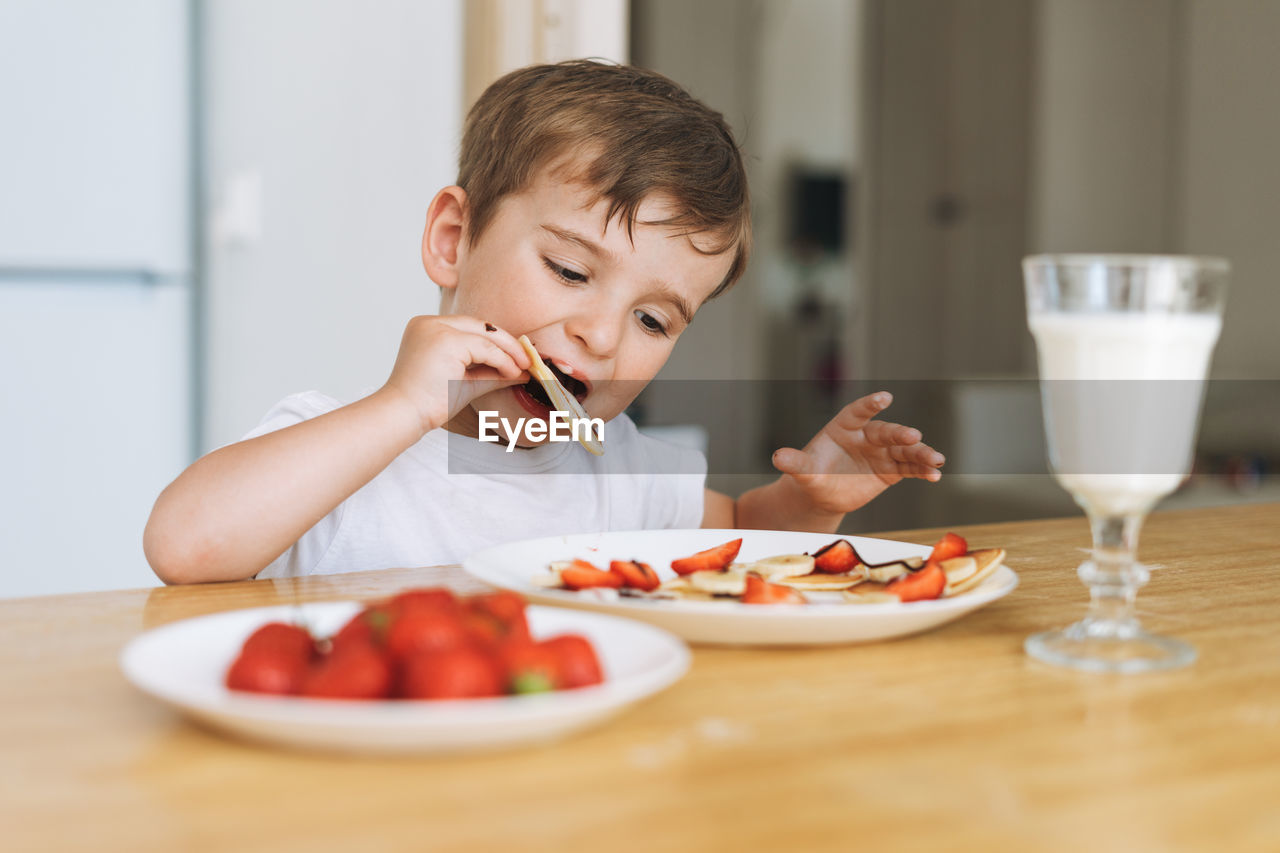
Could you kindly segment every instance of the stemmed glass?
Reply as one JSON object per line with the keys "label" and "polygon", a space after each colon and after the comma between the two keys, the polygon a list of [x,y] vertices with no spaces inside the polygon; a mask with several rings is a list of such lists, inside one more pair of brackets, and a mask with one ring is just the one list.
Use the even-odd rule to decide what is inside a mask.
{"label": "stemmed glass", "polygon": [[1149,580],[1149,569],[1136,561],[1138,535],[1148,511],[1181,484],[1189,470],[1210,357],[1220,332],[1229,264],[1220,258],[1127,255],[1038,255],[1023,260],[1029,325],[1037,346],[1042,401],[1050,461],[1055,477],[1089,516],[1094,548],[1077,572],[1092,594],[1086,618],[1064,629],[1035,634],[1024,642],[1029,655],[1049,663],[1093,671],[1138,672],[1186,666],[1196,659],[1193,645],[1144,631],[1134,613],[1136,591]]}

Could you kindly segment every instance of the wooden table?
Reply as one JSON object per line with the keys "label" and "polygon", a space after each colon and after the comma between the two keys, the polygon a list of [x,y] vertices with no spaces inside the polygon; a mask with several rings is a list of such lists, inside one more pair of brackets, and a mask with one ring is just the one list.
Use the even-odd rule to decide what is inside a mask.
{"label": "wooden table", "polygon": [[[370,759],[288,752],[239,742],[191,725],[126,684],[115,665],[120,647],[143,629],[199,614],[291,600],[293,582],[263,581],[1,601],[0,848],[7,850],[487,850],[491,849],[616,850],[864,849],[1149,850],[1280,849],[1280,504],[1156,514],[1147,523],[1141,550],[1145,562],[1162,566],[1138,600],[1146,626],[1196,643],[1202,657],[1192,668],[1168,674],[1107,677],[1052,668],[1028,659],[1021,647],[1025,635],[1077,619],[1087,597],[1073,570],[1088,539],[1083,518],[960,527],[974,545],[1004,545],[1022,584],[1013,595],[944,628],[917,637],[870,645],[800,650],[696,648],[691,672],[672,688],[605,725],[555,745],[474,757]],[[296,586],[305,600],[377,597],[411,585],[446,583],[465,590],[479,587],[454,568],[374,572],[303,579]],[[941,531],[923,530],[886,535],[927,544]]]}

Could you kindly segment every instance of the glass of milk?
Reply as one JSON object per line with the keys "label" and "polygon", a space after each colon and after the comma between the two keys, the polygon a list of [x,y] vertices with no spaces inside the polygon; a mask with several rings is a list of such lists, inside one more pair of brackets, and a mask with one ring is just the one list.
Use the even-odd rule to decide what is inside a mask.
{"label": "glass of milk", "polygon": [[1137,590],[1149,580],[1149,570],[1136,560],[1137,538],[1145,516],[1155,504],[1178,487],[1190,471],[1203,393],[1213,347],[1219,337],[1229,264],[1218,258],[1132,255],[1038,255],[1023,260],[1029,325],[1036,344],[1050,464],[1056,478],[1089,516],[1094,547],[1077,572],[1092,594],[1086,618],[1064,629],[1032,635],[1024,644],[1029,655],[1050,663],[1094,671],[1137,672],[1180,667],[1194,662],[1196,650],[1186,642],[1149,633],[1140,627],[1133,608]]}

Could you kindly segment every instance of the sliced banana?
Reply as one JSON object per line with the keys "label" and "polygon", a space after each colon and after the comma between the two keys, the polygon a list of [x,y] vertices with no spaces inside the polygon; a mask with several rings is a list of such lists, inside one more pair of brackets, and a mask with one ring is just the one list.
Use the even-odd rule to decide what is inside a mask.
{"label": "sliced banana", "polygon": [[697,571],[686,576],[689,584],[692,589],[714,595],[741,595],[745,592],[746,582],[746,574],[734,571]]}
{"label": "sliced banana", "polygon": [[980,585],[997,570],[1002,563],[1006,555],[1005,550],[997,548],[972,551],[968,556],[974,559],[976,564],[976,572],[960,583],[952,585],[949,581],[943,596],[957,595],[972,590]]}
{"label": "sliced banana", "polygon": [[944,560],[939,563],[946,576],[947,584],[953,586],[968,580],[977,572],[978,568],[976,559],[968,554]]}
{"label": "sliced banana", "polygon": [[811,591],[830,590],[837,591],[847,589],[860,583],[864,580],[861,575],[849,574],[833,574],[817,572],[811,574],[778,578],[773,582],[803,591]]}
{"label": "sliced banana", "polygon": [[892,603],[901,601],[896,595],[886,591],[886,583],[867,581],[844,591],[843,596],[846,601],[856,604]]}
{"label": "sliced banana", "polygon": [[914,571],[923,567],[925,560],[920,557],[914,557],[887,563],[870,566],[862,566],[868,580],[879,583],[886,583],[910,571]]}
{"label": "sliced banana", "polygon": [[[565,389],[551,370],[545,364],[534,346],[524,334],[518,340],[531,361],[529,372],[543,387],[554,406],[568,415],[571,420],[587,421],[589,417],[577,399]],[[603,455],[604,451],[603,443],[593,436],[590,429],[583,429],[577,432],[579,443],[591,453],[598,456]]]}
{"label": "sliced banana", "polygon": [[759,574],[767,580],[775,581],[781,578],[813,574],[815,562],[814,557],[804,554],[791,554],[769,557],[747,565],[746,570]]}
{"label": "sliced banana", "polygon": [[672,599],[683,601],[712,601],[717,599],[711,594],[694,588],[690,581],[690,576],[677,576],[662,583],[658,591],[652,594],[656,597]]}
{"label": "sliced banana", "polygon": [[660,585],[660,589],[668,592],[679,593],[689,591],[691,586],[686,576],[678,576],[665,581]]}

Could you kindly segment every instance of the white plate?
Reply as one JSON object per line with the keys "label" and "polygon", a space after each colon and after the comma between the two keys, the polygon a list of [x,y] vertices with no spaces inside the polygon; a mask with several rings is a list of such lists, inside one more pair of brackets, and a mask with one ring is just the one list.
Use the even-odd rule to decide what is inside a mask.
{"label": "white plate", "polygon": [[[594,643],[606,681],[601,685],[527,696],[465,700],[368,702],[264,696],[228,690],[224,685],[225,674],[247,636],[270,621],[295,621],[297,609],[291,605],[225,612],[187,620],[150,630],[128,643],[119,660],[126,677],[141,690],[212,727],[255,740],[292,746],[354,752],[404,753],[451,752],[498,748],[549,740],[605,719],[628,705],[670,686],[688,670],[689,649],[676,637],[649,626],[604,615],[541,607],[528,607],[527,616],[535,638],[578,632]],[[357,602],[303,604],[303,619],[319,637],[334,632],[362,607]]]}
{"label": "white plate", "polygon": [[710,602],[648,600],[623,597],[602,601],[593,593],[539,587],[531,580],[553,561],[583,558],[604,569],[612,559],[636,559],[650,564],[664,580],[676,575],[670,568],[671,561],[740,537],[744,540],[737,562],[748,562],[774,555],[812,552],[839,538],[847,538],[864,559],[873,563],[929,554],[931,547],[864,537],[784,531],[699,529],[614,532],[551,537],[505,544],[481,551],[464,560],[463,566],[473,575],[496,586],[513,590],[536,602],[592,609],[645,621],[671,631],[693,642],[733,645],[821,645],[879,640],[921,632],[954,620],[1011,592],[1017,585],[1017,575],[1004,565],[976,589],[952,598],[904,603],[850,604],[837,594],[805,593],[811,602],[803,605],[747,605],[736,601]]}

